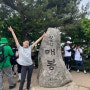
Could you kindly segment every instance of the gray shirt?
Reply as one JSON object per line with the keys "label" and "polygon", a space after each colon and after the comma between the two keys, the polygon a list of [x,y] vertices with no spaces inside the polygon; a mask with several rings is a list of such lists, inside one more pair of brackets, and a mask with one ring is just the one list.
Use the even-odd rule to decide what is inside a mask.
{"label": "gray shirt", "polygon": [[19,45],[18,48],[19,58],[17,59],[17,63],[24,66],[28,66],[33,64],[31,57],[31,54],[32,46],[26,47],[28,48],[23,48],[23,47]]}

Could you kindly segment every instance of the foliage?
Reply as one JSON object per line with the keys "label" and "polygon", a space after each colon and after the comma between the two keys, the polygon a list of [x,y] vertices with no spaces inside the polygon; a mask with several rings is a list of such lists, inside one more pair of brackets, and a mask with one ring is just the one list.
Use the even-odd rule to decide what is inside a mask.
{"label": "foliage", "polygon": [[8,23],[10,25],[13,26],[15,32],[19,40],[21,41],[21,34],[20,36],[21,30],[21,26],[20,21],[21,21],[19,16],[13,15],[13,17],[8,18],[8,21],[6,24],[6,22],[4,21],[0,21],[1,24],[0,29],[0,33],[1,31],[0,37],[7,37],[12,45],[14,45],[14,41],[10,32],[11,31],[8,31],[7,27],[9,26],[7,24]]}
{"label": "foliage", "polygon": [[[81,26],[84,33],[84,34],[89,41],[90,39],[90,19],[85,18],[81,20]],[[89,42],[88,41],[88,43],[89,43]]]}
{"label": "foliage", "polygon": [[[79,13],[79,11],[78,6],[81,0],[0,0],[1,5],[0,9],[1,15],[0,17],[2,21],[7,20],[10,25],[12,25],[15,30],[15,32],[19,39],[21,41],[26,38],[30,38],[31,40],[31,42],[36,40],[43,32],[47,30],[48,27],[60,27],[61,32],[62,32],[66,33],[62,36],[62,41],[64,41],[64,38],[67,37],[72,37],[72,40],[76,42],[80,42],[76,39],[79,38],[83,39],[82,38],[82,34],[80,38],[81,31],[78,20],[83,17],[81,16],[85,16],[86,12],[86,9],[84,10],[85,12],[81,13]],[[6,31],[5,32],[7,37],[8,35],[10,39],[11,38]],[[8,27],[4,26],[6,30],[6,28]],[[84,15],[81,14],[85,13],[84,14]],[[4,21],[3,23],[5,24]],[[82,40],[81,41],[82,43]]]}
{"label": "foliage", "polygon": [[87,55],[88,52],[90,52],[90,19],[85,18],[80,21],[81,29],[83,33],[83,34],[82,37],[83,35],[84,45],[84,51]]}

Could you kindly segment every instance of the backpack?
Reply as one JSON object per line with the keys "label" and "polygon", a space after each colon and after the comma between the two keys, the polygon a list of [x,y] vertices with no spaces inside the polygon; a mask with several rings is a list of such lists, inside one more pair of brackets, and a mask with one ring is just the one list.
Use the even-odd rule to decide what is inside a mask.
{"label": "backpack", "polygon": [[18,48],[12,48],[12,50],[14,54],[12,57],[11,55],[10,61],[12,65],[18,64],[17,63],[16,59],[19,57],[16,57],[15,53],[16,55],[17,49]]}
{"label": "backpack", "polygon": [[75,56],[75,52],[72,48],[71,55],[71,57],[74,61]]}
{"label": "backpack", "polygon": [[4,61],[4,46],[0,46],[0,63]]}
{"label": "backpack", "polygon": [[75,55],[75,51],[73,49],[71,52],[71,57],[74,61]]}

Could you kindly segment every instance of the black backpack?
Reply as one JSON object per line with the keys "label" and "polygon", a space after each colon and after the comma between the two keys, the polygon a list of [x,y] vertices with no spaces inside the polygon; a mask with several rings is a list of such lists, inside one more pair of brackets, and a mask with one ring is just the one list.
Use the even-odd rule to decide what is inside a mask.
{"label": "black backpack", "polygon": [[16,55],[17,48],[12,48],[12,50],[14,54],[13,56],[11,56],[10,61],[12,65],[18,64],[17,63],[16,59],[19,57],[16,57],[15,53]]}
{"label": "black backpack", "polygon": [[4,61],[4,46],[0,46],[0,63]]}

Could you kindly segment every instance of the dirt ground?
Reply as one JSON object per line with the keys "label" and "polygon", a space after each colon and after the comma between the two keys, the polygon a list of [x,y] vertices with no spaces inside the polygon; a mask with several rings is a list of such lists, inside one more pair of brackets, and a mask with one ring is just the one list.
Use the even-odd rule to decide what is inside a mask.
{"label": "dirt ground", "polygon": [[[82,89],[82,88],[79,90],[90,90],[90,73],[89,72],[86,74],[85,74],[82,72],[77,73],[76,71],[71,71],[73,72],[69,72],[72,74],[73,80],[78,86],[85,88],[86,89]],[[38,86],[38,82],[36,82],[37,76],[37,69],[34,69],[32,77],[32,82],[31,87]],[[4,90],[9,90],[8,87],[8,82],[6,76],[4,76],[4,80],[3,87],[4,85]],[[13,77],[14,81],[18,84],[17,85],[14,89],[11,90],[18,90],[19,86],[19,83],[17,82],[18,78],[18,75],[17,77]],[[26,87],[26,81],[24,85],[24,90],[26,90],[25,85]]]}

